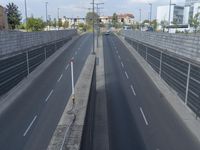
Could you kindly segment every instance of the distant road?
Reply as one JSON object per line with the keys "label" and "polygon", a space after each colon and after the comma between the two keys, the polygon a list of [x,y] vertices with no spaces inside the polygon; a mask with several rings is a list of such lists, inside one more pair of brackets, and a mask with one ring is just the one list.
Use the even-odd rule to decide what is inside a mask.
{"label": "distant road", "polygon": [[46,69],[44,73],[38,77],[34,83],[21,95],[17,98],[15,103],[0,117],[0,149],[5,150],[44,150],[46,149],[59,120],[71,94],[71,75],[69,63],[72,58],[74,58],[75,66],[74,65],[75,82],[79,75],[88,55],[90,54],[92,43],[92,34],[85,34],[76,41],[67,49],[59,57],[51,66]]}
{"label": "distant road", "polygon": [[186,127],[152,82],[128,50],[116,36],[111,34],[103,36],[104,47],[105,63],[106,96],[107,96],[108,113],[109,133],[110,150],[200,150],[199,144]]}

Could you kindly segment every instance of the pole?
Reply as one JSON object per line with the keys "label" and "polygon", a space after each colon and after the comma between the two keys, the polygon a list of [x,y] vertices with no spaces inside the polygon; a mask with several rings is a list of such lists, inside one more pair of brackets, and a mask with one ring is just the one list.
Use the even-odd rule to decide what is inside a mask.
{"label": "pole", "polygon": [[59,9],[61,8],[58,8],[57,11],[58,23],[58,31],[59,29]]}
{"label": "pole", "polygon": [[95,30],[94,29],[95,25],[94,24],[95,24],[95,20],[94,13],[95,12],[94,9],[94,0],[92,2],[93,12],[93,52],[91,53],[95,54],[94,49],[95,51]]}
{"label": "pole", "polygon": [[73,65],[73,60],[71,60],[71,72],[72,86],[72,95],[73,105],[75,101],[75,95],[74,82],[74,78]]}
{"label": "pole", "polygon": [[150,24],[152,20],[152,3],[149,3],[150,7]]}
{"label": "pole", "polygon": [[141,21],[142,13],[141,15],[142,11],[143,10],[139,9],[140,18],[138,19],[140,20],[139,24],[140,26],[139,27],[141,32]]}
{"label": "pole", "polygon": [[96,38],[97,42],[97,49],[99,44],[99,43],[98,39],[100,30],[99,20],[100,14],[100,9],[104,9],[98,6],[101,5],[105,4],[103,3],[95,3],[97,7],[97,13],[98,17],[97,22],[97,40]]}
{"label": "pole", "polygon": [[[47,28],[49,24],[48,23],[48,7],[47,9],[48,5],[48,2],[45,2],[46,10],[46,18]],[[47,29],[48,31],[48,28]]]}
{"label": "pole", "polygon": [[171,0],[170,0],[169,9],[169,17],[168,22],[169,24],[168,29],[168,33],[169,31],[169,27],[171,23],[170,24],[171,16]]}
{"label": "pole", "polygon": [[24,1],[25,5],[25,13],[26,25],[26,30],[28,33],[27,23],[28,19],[27,14],[27,5],[26,0]]}

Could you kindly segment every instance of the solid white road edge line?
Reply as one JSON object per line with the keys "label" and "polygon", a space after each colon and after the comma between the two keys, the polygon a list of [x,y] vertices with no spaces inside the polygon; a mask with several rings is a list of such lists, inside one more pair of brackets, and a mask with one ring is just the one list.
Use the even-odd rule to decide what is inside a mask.
{"label": "solid white road edge line", "polygon": [[24,133],[23,136],[27,136],[26,135],[35,121],[37,118],[37,114],[33,119]]}
{"label": "solid white road edge line", "polygon": [[53,92],[53,91],[52,89],[48,96],[45,100],[46,103],[52,94]]}
{"label": "solid white road edge line", "polygon": [[148,126],[149,124],[147,120],[141,107],[140,106],[140,110],[144,120],[146,125]]}

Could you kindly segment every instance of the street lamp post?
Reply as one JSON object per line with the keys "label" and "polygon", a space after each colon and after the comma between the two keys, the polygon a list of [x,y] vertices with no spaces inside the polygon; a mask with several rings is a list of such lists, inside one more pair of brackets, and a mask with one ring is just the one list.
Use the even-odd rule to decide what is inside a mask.
{"label": "street lamp post", "polygon": [[48,7],[47,9],[48,5],[48,2],[45,2],[46,13],[46,17],[47,29],[47,31],[49,27],[48,20]]}
{"label": "street lamp post", "polygon": [[142,16],[142,11],[143,10],[139,9],[139,15],[140,13],[139,20],[139,26],[141,32],[141,28],[142,18],[141,20]]}
{"label": "street lamp post", "polygon": [[27,14],[27,5],[26,0],[24,0],[25,9],[25,13],[26,25],[26,31],[28,31],[27,24],[28,19]]}
{"label": "street lamp post", "polygon": [[60,8],[58,8],[57,11],[58,15],[57,13],[58,17],[57,15],[58,19],[58,31],[59,29],[59,14]]}
{"label": "street lamp post", "polygon": [[151,25],[152,17],[152,3],[149,3],[150,7],[150,23]]}
{"label": "street lamp post", "polygon": [[96,38],[97,42],[97,49],[99,44],[99,43],[98,39],[100,30],[99,20],[100,14],[100,9],[104,9],[102,8],[100,8],[99,5],[103,5],[105,3],[95,3],[97,7],[97,13],[98,17],[97,22],[97,40]]}
{"label": "street lamp post", "polygon": [[93,52],[91,53],[95,54],[94,50],[95,48],[95,28],[94,30],[95,24],[95,20],[94,11],[95,13],[94,6],[94,0],[92,2],[93,16]]}
{"label": "street lamp post", "polygon": [[169,27],[171,23],[170,24],[171,18],[171,0],[170,0],[169,7],[169,14],[168,23],[169,21],[168,31],[169,33]]}

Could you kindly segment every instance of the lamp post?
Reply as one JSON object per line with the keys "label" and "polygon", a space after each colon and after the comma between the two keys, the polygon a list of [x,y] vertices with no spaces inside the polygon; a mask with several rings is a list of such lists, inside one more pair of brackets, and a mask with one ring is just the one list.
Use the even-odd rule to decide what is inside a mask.
{"label": "lamp post", "polygon": [[49,27],[48,20],[48,2],[45,2],[46,13],[46,17],[47,29],[47,31]]}
{"label": "lamp post", "polygon": [[170,0],[169,7],[169,13],[168,24],[169,22],[168,29],[168,33],[169,31],[169,27],[171,23],[170,24],[171,18],[171,0]]}
{"label": "lamp post", "polygon": [[152,18],[152,3],[149,3],[150,7],[150,20],[149,20],[151,24]]}
{"label": "lamp post", "polygon": [[26,30],[28,33],[27,23],[28,19],[27,14],[27,5],[26,0],[24,0],[25,9],[25,13],[26,25]]}
{"label": "lamp post", "polygon": [[58,31],[59,29],[59,14],[60,8],[57,8],[57,12],[58,22]]}

